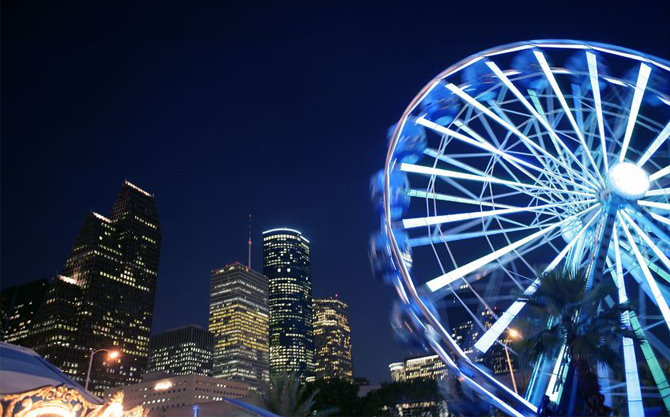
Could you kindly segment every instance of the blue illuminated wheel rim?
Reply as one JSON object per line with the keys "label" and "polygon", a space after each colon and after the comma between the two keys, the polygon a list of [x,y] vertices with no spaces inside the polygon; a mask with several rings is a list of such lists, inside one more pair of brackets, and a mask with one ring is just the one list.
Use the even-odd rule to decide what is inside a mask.
{"label": "blue illuminated wheel rim", "polygon": [[[631,295],[639,295],[650,322],[642,332],[654,337],[644,349],[623,350],[626,373],[623,395],[611,390],[608,397],[623,397],[630,415],[644,415],[645,397],[659,397],[670,412],[670,391],[666,377],[658,366],[658,357],[670,361],[670,353],[662,342],[670,342],[670,294],[666,289],[670,282],[670,62],[624,48],[602,44],[562,40],[541,40],[504,45],[473,55],[444,70],[418,93],[391,131],[384,170],[373,183],[372,191],[382,214],[383,227],[371,247],[372,268],[399,292],[393,321],[398,334],[410,345],[435,350],[453,373],[509,415],[534,415],[544,394],[556,402],[561,396],[564,367],[559,359],[548,375],[535,370],[527,393],[520,395],[474,361],[497,345],[504,345],[504,335],[524,308],[523,299],[489,299],[482,284],[495,282],[501,289],[532,294],[539,285],[537,266],[545,272],[561,266],[590,269],[596,276],[613,278],[623,302]],[[477,334],[468,347],[440,316],[445,299],[468,306],[461,293],[465,292],[478,308],[484,307],[492,319],[487,325],[468,308]],[[646,362],[653,375],[656,389],[641,389],[636,364]]]}

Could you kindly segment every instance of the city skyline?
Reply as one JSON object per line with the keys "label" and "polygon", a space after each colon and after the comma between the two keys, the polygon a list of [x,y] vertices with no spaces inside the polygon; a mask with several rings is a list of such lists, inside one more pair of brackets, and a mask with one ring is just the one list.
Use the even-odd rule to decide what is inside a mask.
{"label": "city skyline", "polygon": [[[252,391],[261,392],[268,383],[270,374],[295,373],[303,382],[338,376],[353,380],[350,333],[345,304],[336,299],[314,299],[312,295],[309,241],[299,231],[284,227],[263,231],[263,275],[238,262],[212,270],[208,330],[196,325],[183,325],[161,332],[151,331],[154,299],[162,237],[154,195],[126,180],[116,198],[109,218],[92,211],[87,214],[74,246],[61,271],[50,281],[43,279],[2,289],[2,339],[34,349],[80,382],[86,381],[98,395],[110,388],[136,383],[160,373],[168,376],[197,374],[247,383]],[[99,350],[117,353],[113,357],[95,361],[94,356]],[[272,362],[269,356],[269,340],[274,343]],[[88,375],[83,376],[87,358],[90,363]],[[318,367],[314,349],[319,349]],[[110,300],[115,300],[117,307],[110,306]],[[251,237],[248,244],[251,253]]]}
{"label": "city skyline", "polygon": [[[18,312],[22,314],[21,318],[28,317],[30,321],[34,320],[45,296],[32,295],[23,295],[39,284],[46,288],[50,291],[48,301],[41,313],[41,321],[52,317],[63,324],[71,324],[63,329],[67,334],[68,330],[73,331],[77,326],[77,306],[76,302],[83,298],[80,288],[84,282],[79,276],[78,279],[58,273],[52,280],[40,279],[3,288],[1,289],[9,298],[3,297],[3,332],[12,332],[6,337],[12,337],[18,333],[14,329],[18,327],[11,320],[19,317],[14,313]],[[139,373],[140,378],[149,374],[149,377],[157,372],[166,373],[170,376],[182,374],[181,370],[192,373],[191,369],[196,368],[201,375],[232,379],[242,383],[249,382],[250,376],[246,377],[242,374],[223,374],[220,365],[218,371],[215,367],[216,352],[213,348],[209,357],[209,367],[201,363],[205,361],[204,354],[196,353],[197,357],[202,359],[192,359],[194,349],[199,350],[199,348],[177,348],[178,340],[193,337],[194,329],[198,329],[207,333],[207,327],[203,328],[198,325],[181,324],[160,332],[152,331],[150,337],[150,343],[148,347],[146,368]],[[92,211],[88,213],[74,248],[78,252],[85,255],[90,252],[85,246],[91,235],[89,231],[99,224],[103,226],[113,223],[122,222],[130,213],[122,208],[131,208],[138,209],[146,214],[148,210],[139,205],[130,203],[130,196],[140,194],[150,198],[154,203],[154,195],[135,185],[125,179],[121,192],[115,201],[112,213],[116,218],[112,220]],[[13,337],[12,343],[21,343],[37,348],[57,363],[59,358],[72,358],[71,354],[64,347],[60,349],[56,348],[45,347],[41,341],[50,337],[51,331],[44,328],[42,324],[35,324],[39,327],[32,333],[30,342],[25,342],[32,326],[21,323],[20,338]],[[220,289],[223,277],[239,274],[240,269],[250,276],[257,282],[256,276],[267,281],[267,277],[238,262],[234,262],[221,269],[212,270],[212,296],[222,293],[220,291],[215,294],[213,290],[216,283]],[[303,237],[301,232],[285,227],[271,229],[263,232],[263,236],[281,233],[295,234],[299,241],[298,247],[305,243],[309,247],[309,241]],[[312,380],[316,378],[329,378],[324,376],[323,371],[319,374],[316,370],[316,356],[314,348],[312,358],[311,365],[305,372],[302,379]],[[79,270],[70,266],[78,263],[78,256],[70,255],[63,271],[76,276]],[[110,240],[114,240],[118,237],[113,226],[109,232],[101,231],[109,242],[102,248],[111,249],[115,247]],[[312,297],[310,287],[308,300],[310,305],[325,302],[336,302],[344,306],[344,314],[346,318],[346,304],[341,303],[337,300],[325,300]],[[27,310],[23,309],[29,316],[21,311],[23,304],[19,305],[19,311],[15,306],[20,298],[31,300],[29,304],[38,303],[37,308],[31,307]],[[81,364],[78,368],[70,363],[64,366],[66,372],[78,379],[83,379],[79,376]],[[350,372],[342,375],[353,381],[353,370],[351,360],[351,347],[349,342],[348,365],[343,367]],[[261,381],[266,381],[270,376],[263,375],[258,384],[252,379],[250,390],[261,391]],[[271,265],[286,265],[278,259],[284,259],[280,256],[275,262],[268,265],[268,261],[263,258],[266,271]],[[113,360],[103,360],[102,365],[108,369],[110,364],[120,364],[120,359]],[[156,224],[149,223],[143,219],[138,219],[140,223],[145,224],[151,228],[159,228],[156,218]],[[351,328],[345,323],[347,336],[345,341],[350,342]],[[312,311],[315,316],[323,314],[323,307],[320,314],[312,308],[308,315],[311,323]],[[209,327],[212,327],[212,316],[215,315],[210,304],[209,308],[210,312]],[[247,295],[249,290],[236,288],[232,290]],[[225,362],[229,363],[232,359],[230,354],[222,354],[226,358]],[[307,275],[309,279],[309,252],[307,252]],[[73,342],[78,339],[75,332],[69,339]],[[321,330],[321,338],[325,339],[325,334],[332,332]],[[108,348],[115,349],[121,347],[116,343]],[[110,388],[105,383],[100,389],[100,391]],[[315,345],[313,331],[310,344]],[[211,335],[215,344],[217,340],[214,335]],[[154,244],[160,243],[160,240],[153,240]],[[171,360],[167,355],[171,355],[176,359]],[[251,241],[248,250],[251,255]],[[135,241],[138,237],[128,237]],[[267,293],[264,297],[258,296],[267,300]],[[133,191],[130,195],[125,191]],[[143,236],[143,240],[151,240]],[[263,252],[267,256],[267,249]],[[127,268],[123,271],[128,274]],[[216,297],[222,302],[221,297]],[[205,337],[199,337],[200,341]],[[55,360],[53,354],[57,354]],[[123,233],[124,238],[128,235]],[[280,240],[285,239],[282,235]],[[234,280],[235,285],[239,282]],[[280,251],[283,257],[284,252]],[[250,229],[250,239],[252,233]],[[226,288],[230,288],[231,283]],[[338,334],[338,339],[342,338]],[[239,369],[236,365],[235,370]]]}

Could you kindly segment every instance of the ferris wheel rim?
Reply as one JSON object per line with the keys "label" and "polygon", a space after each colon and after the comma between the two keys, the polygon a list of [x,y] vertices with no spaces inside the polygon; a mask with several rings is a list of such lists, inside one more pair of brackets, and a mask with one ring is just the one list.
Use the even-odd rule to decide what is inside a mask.
{"label": "ferris wheel rim", "polygon": [[[514,43],[488,49],[466,58],[451,66],[435,77],[417,94],[405,111],[396,127],[390,140],[387,156],[384,167],[384,212],[387,220],[390,220],[390,203],[388,199],[389,179],[389,174],[394,163],[393,158],[398,139],[409,116],[437,83],[476,62],[485,58],[526,49],[539,48],[554,48],[592,50],[613,54],[626,58],[652,64],[670,73],[670,62],[656,57],[626,48],[606,44],[589,42],[560,40],[536,40],[532,41]],[[385,227],[390,242],[392,254],[397,263],[400,276],[404,284],[405,292],[404,297],[406,303],[411,299],[415,302],[430,326],[441,335],[448,338],[448,334],[427,306],[423,303],[409,272],[402,261],[401,251],[398,244],[390,222],[386,222]],[[591,218],[591,223],[598,217],[598,213]],[[536,411],[532,405],[529,410]],[[521,397],[522,403],[527,401]],[[502,385],[507,390],[506,386]]]}

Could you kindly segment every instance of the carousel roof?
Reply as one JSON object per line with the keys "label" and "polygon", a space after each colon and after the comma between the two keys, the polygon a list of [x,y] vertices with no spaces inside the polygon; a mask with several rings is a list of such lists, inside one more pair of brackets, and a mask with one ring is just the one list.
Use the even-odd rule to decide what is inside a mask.
{"label": "carousel roof", "polygon": [[35,352],[30,349],[6,343],[0,342],[0,395],[21,393],[47,386],[63,386],[77,390],[87,401],[97,404],[101,404],[102,400],[86,391],[83,387]]}

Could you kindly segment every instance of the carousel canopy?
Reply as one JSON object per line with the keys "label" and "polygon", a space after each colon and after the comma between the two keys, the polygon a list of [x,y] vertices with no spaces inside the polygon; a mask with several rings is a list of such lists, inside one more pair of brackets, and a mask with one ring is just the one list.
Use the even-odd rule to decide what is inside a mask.
{"label": "carousel canopy", "polygon": [[31,349],[0,342],[0,395],[22,393],[47,386],[57,387],[62,386],[75,389],[90,403],[101,404],[102,400],[89,393],[80,385]]}

